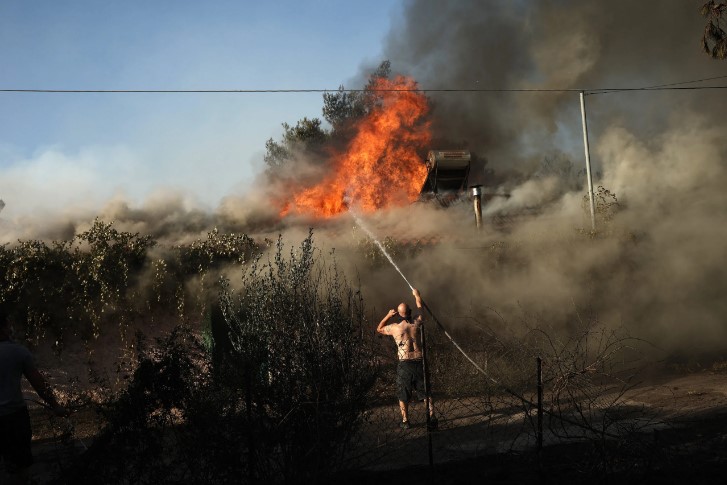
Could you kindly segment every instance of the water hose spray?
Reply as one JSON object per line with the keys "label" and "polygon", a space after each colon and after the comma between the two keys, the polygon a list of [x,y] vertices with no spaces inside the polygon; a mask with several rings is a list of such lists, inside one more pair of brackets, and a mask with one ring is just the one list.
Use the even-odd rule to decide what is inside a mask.
{"label": "water hose spray", "polygon": [[[433,313],[429,306],[422,300],[421,302],[423,307],[428,313],[438,327],[455,347],[473,366],[479,372],[487,379],[508,394],[520,401],[531,409],[537,407],[537,405],[522,395],[512,390],[500,382],[489,374],[470,357],[454,339],[439,320]],[[371,239],[379,248],[394,268],[401,276],[409,287],[414,290],[413,286],[393,260],[384,247],[371,231],[365,226],[357,215],[350,209],[350,199],[345,199],[348,210],[358,225]],[[549,415],[558,419],[563,422],[593,431],[609,437],[616,438],[613,434],[602,431],[595,430],[591,427],[567,418],[548,410],[543,411]],[[427,413],[427,419],[429,423],[429,413]],[[428,396],[428,389],[425,390]]]}

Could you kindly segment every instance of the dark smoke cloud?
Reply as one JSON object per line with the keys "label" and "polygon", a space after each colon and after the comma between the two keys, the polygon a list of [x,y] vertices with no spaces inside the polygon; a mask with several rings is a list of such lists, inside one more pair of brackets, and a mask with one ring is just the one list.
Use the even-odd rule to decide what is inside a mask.
{"label": "dark smoke cloud", "polygon": [[[423,88],[508,88],[585,89],[650,86],[727,74],[726,66],[701,53],[699,43],[704,22],[699,13],[700,1],[667,0],[656,3],[619,0],[610,2],[554,1],[461,1],[413,0],[408,2],[403,23],[392,30],[384,52],[394,68],[415,77]],[[490,161],[490,166],[501,172],[510,171],[532,173],[546,152],[566,151],[580,161],[582,157],[578,93],[500,93],[431,93],[435,108],[435,136],[463,143]],[[617,94],[588,97],[592,134],[596,139],[616,118],[643,135],[662,132],[668,115],[689,110],[719,116],[727,106],[725,96],[718,91]]]}
{"label": "dark smoke cloud", "polygon": [[[473,240],[470,208],[463,205],[448,212],[455,224],[447,224],[438,217],[380,214],[379,234],[401,234],[426,225],[459,241],[441,245],[401,262],[406,274],[456,327],[463,317],[496,309],[512,324],[525,321],[566,327],[586,313],[612,326],[624,325],[668,350],[724,350],[727,279],[726,218],[727,148],[724,90],[613,93],[587,96],[591,149],[596,183],[617,194],[620,209],[608,223],[599,219],[600,236],[589,238],[590,221],[583,206],[583,147],[578,93],[432,93],[435,139],[448,140],[487,159],[490,172],[475,174],[494,191],[510,193],[485,204],[486,230]],[[394,69],[415,77],[423,88],[519,88],[588,89],[649,86],[727,75],[727,64],[712,60],[701,52],[699,42],[704,23],[699,13],[700,1],[614,2],[549,1],[527,2],[415,0],[408,2],[403,22],[392,30],[384,52]],[[409,294],[404,284],[390,268],[368,274],[373,301],[392,305]],[[396,218],[398,227],[387,226],[387,218]],[[700,85],[727,84],[726,79]],[[504,217],[508,222],[504,228],[497,225]]]}

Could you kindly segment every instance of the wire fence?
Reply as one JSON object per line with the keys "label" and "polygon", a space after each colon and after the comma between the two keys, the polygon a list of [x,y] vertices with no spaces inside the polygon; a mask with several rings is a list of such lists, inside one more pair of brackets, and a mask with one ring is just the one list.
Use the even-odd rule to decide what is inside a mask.
{"label": "wire fence", "polygon": [[[369,470],[389,470],[411,466],[455,462],[502,453],[516,454],[531,453],[556,445],[576,445],[586,443],[597,448],[606,443],[619,443],[621,451],[631,449],[629,445],[667,426],[666,417],[640,403],[630,400],[628,394],[635,384],[633,378],[638,359],[632,340],[628,336],[593,328],[585,329],[579,338],[563,342],[549,341],[550,348],[542,344],[552,337],[535,331],[518,341],[506,341],[492,333],[485,331],[463,333],[458,344],[464,352],[457,351],[443,329],[431,325],[427,328],[429,376],[437,425],[436,429],[428,429],[426,423],[426,405],[422,402],[412,402],[410,410],[411,429],[400,429],[401,418],[396,396],[396,365],[393,344],[384,336],[378,352],[382,371],[375,389],[376,397],[365,414],[362,427],[348,450],[346,467]],[[595,452],[586,459],[580,455],[576,458],[578,467],[595,468],[603,465],[604,454]]]}
{"label": "wire fence", "polygon": [[[501,333],[490,332],[486,326],[459,329],[454,337],[467,357],[455,348],[443,330],[433,325],[426,325],[427,355],[433,402],[438,425],[435,430],[427,427],[426,408],[423,402],[412,402],[409,415],[411,427],[403,430],[396,394],[396,351],[389,336],[371,338],[380,372],[368,398],[370,404],[361,417],[361,423],[343,453],[338,469],[383,472],[415,466],[439,465],[495,456],[531,456],[530,466],[537,468],[548,457],[548,451],[570,446],[568,453],[560,453],[550,465],[590,473],[616,469],[624,458],[647,467],[654,461],[664,463],[674,454],[688,452],[686,443],[657,446],[657,440],[672,430],[670,416],[639,401],[632,396],[639,359],[637,346],[630,336],[592,326],[583,329],[578,336],[561,341],[539,329],[508,338]],[[74,461],[83,460],[89,449],[95,446],[91,431],[84,435],[72,425],[80,421],[78,414],[93,415],[93,409],[80,409],[72,419],[48,417],[47,411],[37,407],[32,414],[34,430],[47,437],[34,445],[36,460],[44,465],[34,474],[42,480],[60,476]],[[481,370],[472,365],[471,358]]]}

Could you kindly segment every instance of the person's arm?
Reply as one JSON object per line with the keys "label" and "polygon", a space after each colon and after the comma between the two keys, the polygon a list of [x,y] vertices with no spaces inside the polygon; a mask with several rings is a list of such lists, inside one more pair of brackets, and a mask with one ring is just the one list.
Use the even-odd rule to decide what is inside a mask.
{"label": "person's arm", "polygon": [[423,309],[422,308],[422,301],[421,296],[418,290],[416,289],[412,289],[412,293],[414,296],[416,301],[416,305],[419,310]]}
{"label": "person's arm", "polygon": [[386,335],[389,333],[386,330],[387,322],[397,313],[395,309],[391,309],[387,314],[380,322],[377,328],[377,332]]}
{"label": "person's arm", "polygon": [[421,296],[417,289],[412,289],[412,293],[415,297],[416,305],[419,311],[419,315],[414,320],[416,325],[420,325],[423,324],[424,320],[422,307],[423,307]]}
{"label": "person's arm", "polygon": [[52,409],[55,414],[59,416],[68,416],[68,411],[58,403],[50,387],[45,379],[39,371],[35,368],[31,368],[25,372],[25,376],[37,393]]}

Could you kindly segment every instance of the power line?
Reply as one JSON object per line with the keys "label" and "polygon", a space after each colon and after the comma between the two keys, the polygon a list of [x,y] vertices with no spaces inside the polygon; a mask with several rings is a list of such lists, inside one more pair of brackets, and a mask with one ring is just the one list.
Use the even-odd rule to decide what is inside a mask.
{"label": "power line", "polygon": [[684,84],[690,84],[699,83],[707,81],[713,81],[717,79],[723,79],[727,78],[727,75],[723,75],[699,79],[695,79],[691,81],[684,81],[666,84],[660,84],[653,86],[646,86],[639,88],[629,88],[607,89],[592,90],[585,94],[604,94],[628,91],[655,91],[678,90],[718,89],[724,89],[724,86],[690,86],[684,87]]}
{"label": "power line", "polygon": [[74,90],[52,89],[0,89],[0,92],[29,93],[99,93],[103,94],[112,93],[180,93],[184,94],[193,93],[304,93],[321,93],[344,92],[352,93],[371,92],[579,92],[582,90],[576,89],[548,89],[544,88],[522,89],[486,89],[469,89],[463,88],[443,89],[426,89],[404,88],[380,89],[340,89],[221,89],[215,90],[211,89],[205,90],[149,90],[145,89],[141,90]]}
{"label": "power line", "polygon": [[667,84],[651,86],[644,88],[647,89],[660,88],[665,87],[681,85],[686,84],[691,84],[695,83],[727,78],[727,74],[718,76],[696,80],[685,81]]}
{"label": "power line", "polygon": [[702,86],[700,87],[682,87],[648,88],[625,88],[591,91],[585,91],[584,94],[589,95],[595,95],[615,93],[640,92],[675,91],[689,91],[712,90],[718,90],[727,89],[727,86]]}
{"label": "power line", "polygon": [[424,88],[382,89],[188,89],[146,89],[130,90],[122,89],[114,90],[92,89],[0,89],[0,93],[53,94],[260,94],[297,93],[327,93],[344,92],[351,93],[374,92],[410,92],[433,93],[495,93],[502,92],[525,93],[554,93],[583,92],[587,94],[604,94],[618,92],[651,91],[694,90],[716,90],[727,89],[727,85],[711,86],[680,86],[684,84],[704,81],[699,80],[652,87],[584,89],[564,88],[453,88],[428,89]]}

